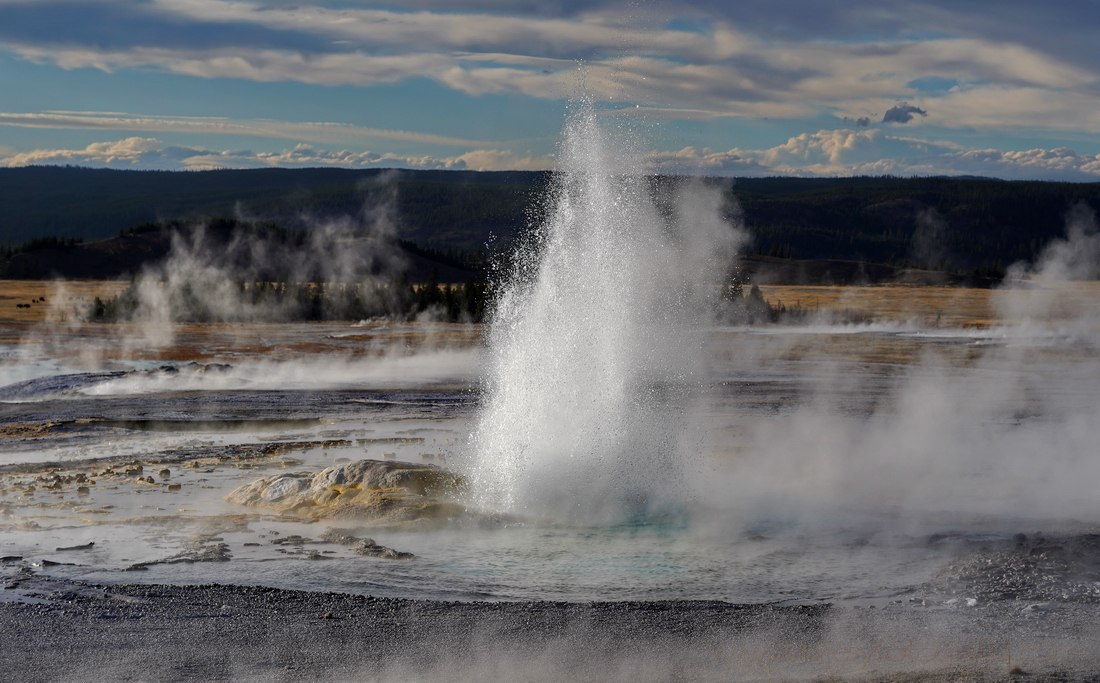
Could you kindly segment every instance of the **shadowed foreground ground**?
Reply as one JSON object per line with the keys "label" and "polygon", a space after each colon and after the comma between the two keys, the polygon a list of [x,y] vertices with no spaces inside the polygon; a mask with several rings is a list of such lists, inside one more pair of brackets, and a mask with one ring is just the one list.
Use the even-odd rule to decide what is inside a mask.
{"label": "shadowed foreground ground", "polygon": [[1048,660],[1053,653],[1014,645],[1023,658],[1017,665],[1004,635],[990,634],[971,621],[943,621],[909,613],[814,606],[741,605],[698,601],[583,603],[526,602],[468,603],[406,600],[235,586],[94,585],[32,575],[0,592],[0,669],[7,680],[403,680],[877,680],[916,681],[981,680],[1097,680],[1070,647],[1037,667],[1024,661]]}

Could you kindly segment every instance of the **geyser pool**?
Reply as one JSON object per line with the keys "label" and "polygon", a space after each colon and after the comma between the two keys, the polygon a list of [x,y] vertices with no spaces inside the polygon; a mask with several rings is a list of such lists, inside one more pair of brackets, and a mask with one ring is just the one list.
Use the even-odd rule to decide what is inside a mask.
{"label": "geyser pool", "polygon": [[685,458],[682,446],[684,393],[700,375],[701,337],[697,332],[709,314],[708,300],[718,292],[714,284],[730,265],[740,234],[721,217],[721,197],[702,187],[682,187],[669,210],[659,207],[629,132],[605,125],[590,99],[575,101],[560,142],[557,169],[546,198],[545,221],[535,227],[533,239],[518,251],[497,304],[488,334],[489,358],[484,405],[471,438],[473,488],[479,506],[504,512],[574,520],[609,521],[683,499]]}

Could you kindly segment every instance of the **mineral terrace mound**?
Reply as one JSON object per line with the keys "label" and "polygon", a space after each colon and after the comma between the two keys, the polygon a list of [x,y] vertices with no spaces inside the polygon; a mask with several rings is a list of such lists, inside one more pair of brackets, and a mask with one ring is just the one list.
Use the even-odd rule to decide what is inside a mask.
{"label": "mineral terrace mound", "polygon": [[316,473],[305,472],[283,473],[259,479],[234,489],[226,498],[230,502],[310,519],[353,519],[381,524],[439,524],[465,515],[466,508],[457,498],[466,488],[460,476],[434,465],[393,461],[361,460],[333,466]]}

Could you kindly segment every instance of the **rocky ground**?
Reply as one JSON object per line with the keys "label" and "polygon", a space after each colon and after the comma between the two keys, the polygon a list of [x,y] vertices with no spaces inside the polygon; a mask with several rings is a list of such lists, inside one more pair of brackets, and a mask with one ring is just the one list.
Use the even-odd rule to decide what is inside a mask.
{"label": "rocky ground", "polygon": [[132,681],[289,680],[841,680],[956,681],[1100,680],[1100,666],[1090,670],[1079,654],[1054,662],[1037,660],[1037,651],[1017,643],[1018,661],[997,637],[974,640],[979,623],[935,620],[921,615],[814,605],[747,605],[691,601],[584,603],[534,602],[460,603],[290,591],[254,586],[93,585],[27,572],[0,592],[0,670],[7,681],[122,680]]}

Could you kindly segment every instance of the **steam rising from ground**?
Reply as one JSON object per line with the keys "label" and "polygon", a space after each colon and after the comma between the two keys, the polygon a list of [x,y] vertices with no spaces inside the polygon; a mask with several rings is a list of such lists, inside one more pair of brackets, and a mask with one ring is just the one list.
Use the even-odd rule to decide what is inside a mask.
{"label": "steam rising from ground", "polygon": [[160,347],[172,343],[175,323],[188,314],[213,322],[241,322],[289,319],[310,303],[299,296],[275,296],[242,289],[241,282],[256,288],[274,280],[299,286],[300,293],[307,293],[306,283],[330,283],[351,291],[365,301],[365,314],[380,314],[395,307],[390,305],[397,294],[393,285],[407,264],[397,244],[395,217],[396,188],[392,175],[383,175],[371,181],[369,190],[372,201],[366,204],[359,216],[320,220],[302,218],[307,227],[300,244],[288,244],[259,235],[237,231],[225,239],[211,239],[201,226],[187,235],[173,234],[171,254],[164,262],[146,267],[135,281],[133,321],[140,324],[142,345]]}
{"label": "steam rising from ground", "polygon": [[722,218],[722,195],[700,184],[683,187],[671,208],[661,211],[645,178],[637,174],[640,156],[624,132],[605,127],[590,101],[578,101],[567,122],[560,147],[558,172],[549,196],[546,222],[537,228],[535,241],[518,254],[495,312],[489,336],[490,358],[483,411],[470,443],[475,461],[473,480],[482,505],[496,510],[584,517],[639,512],[654,504],[657,491],[671,492],[683,473],[680,447],[684,388],[699,379],[702,338],[698,333],[742,235]]}
{"label": "steam rising from ground", "polygon": [[[1100,266],[1100,246],[1092,213],[1079,207],[1069,214],[1066,239],[1049,244],[1034,264],[1017,264],[995,299],[1005,325],[977,335],[964,359],[931,349],[916,363],[889,373],[888,388],[876,391],[862,364],[831,361],[812,350],[799,360],[824,378],[804,386],[797,401],[776,417],[745,419],[730,432],[714,435],[709,447],[725,475],[710,477],[709,503],[739,511],[749,522],[780,519],[813,525],[862,523],[889,529],[930,520],[941,529],[981,523],[1008,528],[1072,519],[1100,524],[1095,482],[1100,480],[1100,411],[1096,387],[1100,386],[1100,363],[1096,355],[1100,320],[1097,301],[1077,279],[1095,276]],[[757,361],[777,363],[784,341],[771,334],[741,348],[741,371]],[[851,395],[873,397],[869,410],[852,406]]]}
{"label": "steam rising from ground", "polygon": [[[12,356],[20,362],[0,364],[0,387],[52,374],[104,370],[130,372],[79,389],[79,393],[105,395],[195,390],[262,390],[474,384],[480,367],[481,350],[470,346],[476,335],[429,323],[431,309],[419,315],[417,324],[403,331],[400,323],[361,322],[349,327],[336,322],[321,326],[281,325],[279,321],[302,320],[302,306],[346,305],[338,312],[359,311],[362,318],[407,310],[409,286],[400,279],[409,264],[397,240],[396,189],[394,174],[382,174],[362,187],[367,200],[360,215],[325,219],[300,218],[306,229],[292,233],[241,218],[237,221],[194,226],[174,232],[168,258],[146,267],[116,301],[126,299],[127,310],[114,325],[87,321],[92,298],[75,295],[64,281],[55,282],[44,323],[27,329]],[[153,369],[147,364],[160,359],[210,361],[232,364],[207,373],[203,366]],[[318,282],[327,285],[324,299],[305,299]],[[272,282],[281,282],[295,292],[280,294]],[[188,328],[184,324],[195,319],[214,324]],[[341,297],[351,297],[362,306],[349,307]],[[288,354],[288,345],[302,350],[296,354]]]}

